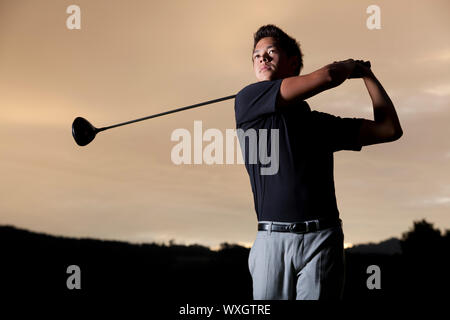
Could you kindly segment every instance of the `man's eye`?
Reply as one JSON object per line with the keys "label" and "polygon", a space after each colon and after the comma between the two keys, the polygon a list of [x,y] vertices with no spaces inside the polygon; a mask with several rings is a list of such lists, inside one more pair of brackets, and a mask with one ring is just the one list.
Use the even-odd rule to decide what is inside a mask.
{"label": "man's eye", "polygon": [[269,53],[276,51],[272,49],[268,51],[270,52]]}

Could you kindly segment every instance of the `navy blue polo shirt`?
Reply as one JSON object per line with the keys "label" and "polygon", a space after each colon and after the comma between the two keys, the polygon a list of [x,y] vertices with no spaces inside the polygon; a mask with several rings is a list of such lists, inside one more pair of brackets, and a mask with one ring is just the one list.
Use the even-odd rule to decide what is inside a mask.
{"label": "navy blue polo shirt", "polygon": [[[362,146],[356,142],[363,118],[343,118],[326,113],[311,110],[307,102],[299,101],[276,109],[276,102],[282,79],[270,81],[263,81],[251,84],[239,91],[235,99],[235,106],[236,128],[244,130],[254,129],[257,133],[258,145],[261,139],[267,142],[268,155],[271,155],[271,130],[278,129],[279,163],[278,171],[274,174],[261,174],[261,168],[271,166],[263,161],[249,161],[250,138],[240,139],[241,147],[253,194],[255,209],[258,221],[295,222],[316,219],[337,219],[339,215],[335,194],[333,170],[333,153],[342,150],[360,151]],[[261,135],[260,129],[266,129],[266,137]]]}

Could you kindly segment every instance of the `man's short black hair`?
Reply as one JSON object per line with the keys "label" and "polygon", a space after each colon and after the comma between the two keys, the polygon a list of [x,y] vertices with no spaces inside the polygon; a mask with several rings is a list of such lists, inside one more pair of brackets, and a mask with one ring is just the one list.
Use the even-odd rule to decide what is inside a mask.
{"label": "man's short black hair", "polygon": [[254,40],[253,51],[257,44],[262,38],[269,37],[273,37],[281,49],[286,53],[288,57],[297,56],[299,64],[295,71],[298,76],[303,66],[303,53],[301,52],[299,43],[293,38],[288,35],[282,30],[276,26],[272,24],[268,24],[260,27],[254,35]]}

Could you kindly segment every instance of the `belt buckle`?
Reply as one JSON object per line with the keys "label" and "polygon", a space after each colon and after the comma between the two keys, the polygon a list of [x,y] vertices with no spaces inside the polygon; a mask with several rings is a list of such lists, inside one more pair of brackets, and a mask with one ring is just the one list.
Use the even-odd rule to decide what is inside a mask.
{"label": "belt buckle", "polygon": [[308,233],[310,231],[309,226],[309,221],[305,221],[306,226],[305,231],[305,233]]}
{"label": "belt buckle", "polygon": [[[318,231],[319,229],[319,225],[318,227],[319,221],[319,220],[315,219],[317,220],[305,221],[306,225],[306,232],[314,231]],[[310,227],[310,224],[315,226],[311,229]],[[312,230],[313,229],[315,230]]]}
{"label": "belt buckle", "polygon": [[294,230],[296,226],[296,224],[294,223],[292,224],[290,224],[288,228],[289,232],[294,232]]}

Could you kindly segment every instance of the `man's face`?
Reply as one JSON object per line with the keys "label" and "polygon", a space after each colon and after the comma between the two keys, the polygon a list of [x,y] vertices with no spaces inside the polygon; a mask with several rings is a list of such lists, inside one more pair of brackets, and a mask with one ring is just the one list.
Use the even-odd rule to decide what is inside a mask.
{"label": "man's face", "polygon": [[264,37],[256,45],[253,54],[253,66],[256,77],[259,81],[262,81],[279,79],[295,75],[294,72],[296,64],[295,57],[288,58],[284,52],[279,48],[274,38],[270,37]]}

